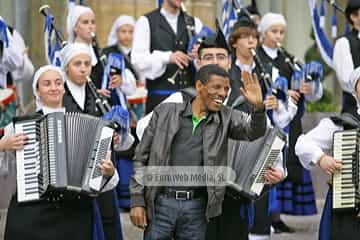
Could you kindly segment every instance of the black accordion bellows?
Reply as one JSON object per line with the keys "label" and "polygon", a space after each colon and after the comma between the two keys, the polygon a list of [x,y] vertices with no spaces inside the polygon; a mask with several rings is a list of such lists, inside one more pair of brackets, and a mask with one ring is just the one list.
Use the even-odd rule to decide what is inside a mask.
{"label": "black accordion bellows", "polygon": [[102,119],[84,114],[76,113],[66,113],[56,112],[44,116],[38,115],[34,117],[21,117],[14,119],[15,132],[24,132],[28,137],[28,141],[24,148],[16,151],[17,171],[17,182],[18,202],[39,200],[46,194],[50,192],[72,191],[89,195],[95,195],[99,193],[105,181],[97,165],[104,159],[111,145],[113,129],[108,127],[109,123]]}
{"label": "black accordion bellows", "polygon": [[275,164],[280,154],[282,154],[282,150],[286,143],[286,136],[280,129],[276,128],[267,129],[267,130],[264,136],[251,142],[229,140],[228,160],[228,164],[235,172],[235,179],[228,182],[228,189],[229,194],[236,198],[244,197],[251,200],[257,199],[260,195],[264,187],[264,176],[269,167]]}

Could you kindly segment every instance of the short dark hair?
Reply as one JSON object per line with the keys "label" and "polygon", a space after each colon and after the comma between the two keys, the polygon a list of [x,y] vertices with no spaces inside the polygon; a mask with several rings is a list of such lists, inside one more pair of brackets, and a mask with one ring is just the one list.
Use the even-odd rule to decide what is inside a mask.
{"label": "short dark hair", "polygon": [[198,80],[205,84],[210,80],[211,76],[215,75],[230,79],[230,76],[228,72],[224,69],[220,67],[216,64],[207,64],[209,65],[202,66],[198,71],[195,76],[195,80],[198,81]]}
{"label": "short dark hair", "polygon": [[345,15],[349,23],[352,25],[354,24],[352,20],[351,19],[351,14],[356,14],[357,12],[360,8],[360,1],[358,0],[348,0],[347,7],[346,5],[345,11]]}

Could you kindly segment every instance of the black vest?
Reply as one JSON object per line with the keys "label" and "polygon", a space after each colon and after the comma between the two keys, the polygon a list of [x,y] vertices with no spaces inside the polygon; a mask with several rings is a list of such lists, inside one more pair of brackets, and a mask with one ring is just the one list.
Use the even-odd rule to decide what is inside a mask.
{"label": "black vest", "polygon": [[95,99],[92,95],[88,86],[89,85],[86,85],[85,92],[85,106],[84,104],[85,109],[83,111],[80,107],[75,100],[70,91],[66,83],[64,85],[65,89],[65,93],[63,99],[63,105],[65,108],[67,112],[75,112],[84,113],[95,116],[99,116],[100,114],[97,110],[96,108]]}
{"label": "black vest", "polygon": [[[230,82],[231,90],[230,94],[228,97],[227,106],[232,106],[232,105],[237,98],[241,95],[240,90],[240,88],[244,86],[243,85],[241,78],[241,71],[239,67],[235,64],[236,59],[233,58],[232,63],[232,65],[229,71],[230,76],[231,78]],[[260,71],[258,67],[255,67],[255,69],[253,69],[253,73],[256,73],[257,76],[259,81],[262,92],[264,98],[267,91],[265,84],[260,76],[261,76]],[[248,103],[244,104],[249,106],[243,107],[246,109],[238,109],[246,112],[249,112],[251,105]]]}
{"label": "black vest", "polygon": [[[185,22],[184,15],[182,12],[179,14],[177,28],[177,34],[175,34],[170,25],[164,16],[160,13],[160,9],[158,9],[145,15],[148,19],[150,27],[151,36],[150,37],[150,52],[153,52],[154,50],[165,51],[170,51],[174,52],[178,50],[187,53],[187,49],[189,40]],[[170,83],[167,79],[171,77],[175,73],[178,68],[176,64],[168,64],[165,73],[157,79],[147,81],[147,87],[149,91],[150,99],[152,90],[176,90],[192,86],[194,86],[194,77],[195,71],[192,66],[185,69],[175,80],[175,84]],[[195,19],[191,18],[193,24]]]}
{"label": "black vest", "polygon": [[93,46],[93,49],[94,51],[98,62],[97,63],[95,66],[92,66],[92,69],[90,77],[98,90],[99,88],[100,90],[101,86],[103,77],[104,69],[103,64],[100,60],[100,55],[101,49],[98,49]]}
{"label": "black vest", "polygon": [[[350,47],[350,51],[351,53],[354,66],[354,69],[360,66],[360,40],[358,37],[358,31],[354,30],[353,30],[345,35],[346,36],[344,37],[348,39]],[[346,112],[351,113],[356,115],[357,107],[356,101],[354,97],[350,93],[343,91],[343,95],[342,112]]]}

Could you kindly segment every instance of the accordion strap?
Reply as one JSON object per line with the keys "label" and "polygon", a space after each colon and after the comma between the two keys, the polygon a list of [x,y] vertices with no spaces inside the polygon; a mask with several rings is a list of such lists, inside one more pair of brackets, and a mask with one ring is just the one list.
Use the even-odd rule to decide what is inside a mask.
{"label": "accordion strap", "polygon": [[351,128],[356,128],[360,127],[360,120],[353,115],[349,113],[342,113],[341,115],[337,116],[330,117],[331,120],[337,125],[342,126],[346,129]]}

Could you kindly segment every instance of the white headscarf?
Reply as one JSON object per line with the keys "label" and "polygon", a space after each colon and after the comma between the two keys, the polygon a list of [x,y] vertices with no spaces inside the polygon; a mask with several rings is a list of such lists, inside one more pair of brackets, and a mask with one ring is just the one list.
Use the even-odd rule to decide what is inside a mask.
{"label": "white headscarf", "polygon": [[75,57],[76,55],[81,54],[85,54],[92,58],[92,51],[91,47],[86,44],[82,43],[76,43],[78,42],[73,43],[70,43],[65,46],[60,52],[60,57],[63,71],[66,67],[71,59]]}
{"label": "white headscarf", "polygon": [[80,5],[76,5],[69,8],[69,12],[67,18],[67,24],[68,42],[70,42],[71,43],[75,41],[75,36],[74,29],[81,15],[85,13],[91,13],[95,15],[95,14],[91,8],[84,6]]}
{"label": "white headscarf", "polygon": [[283,15],[275,13],[267,13],[262,17],[260,22],[258,26],[258,32],[262,35],[272,26],[278,24],[280,24],[286,26],[286,21]]}
{"label": "white headscarf", "polygon": [[37,93],[37,87],[39,79],[42,75],[44,73],[48,71],[53,71],[58,72],[61,77],[63,81],[65,81],[65,77],[64,73],[61,68],[58,67],[53,65],[47,65],[40,67],[35,73],[33,79],[32,87],[36,102],[36,111],[42,109],[42,104],[40,98],[40,97]]}
{"label": "white headscarf", "polygon": [[107,46],[113,45],[117,43],[117,30],[122,26],[127,24],[133,26],[135,26],[135,21],[133,17],[131,16],[125,15],[121,15],[115,20],[113,24],[110,32],[108,36]]}

